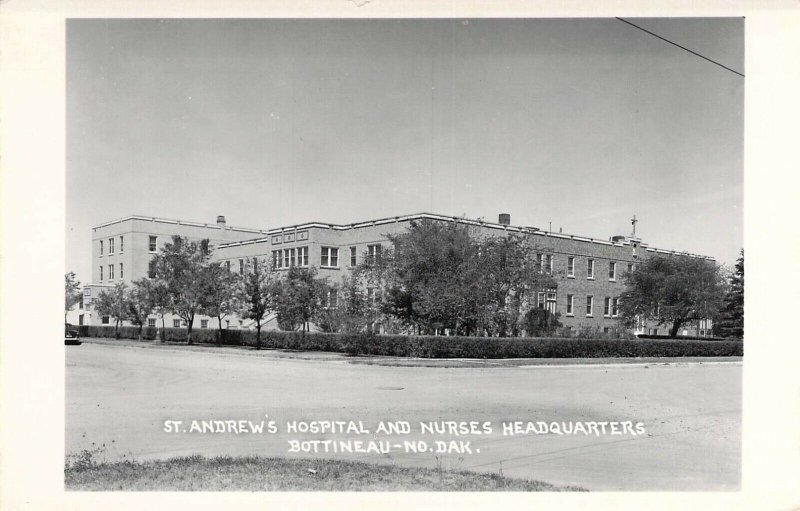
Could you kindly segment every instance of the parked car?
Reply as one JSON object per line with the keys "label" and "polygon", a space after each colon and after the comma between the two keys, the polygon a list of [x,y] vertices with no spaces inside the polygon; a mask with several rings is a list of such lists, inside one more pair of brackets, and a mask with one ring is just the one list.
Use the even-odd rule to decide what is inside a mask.
{"label": "parked car", "polygon": [[79,330],[70,323],[65,323],[65,345],[81,345]]}

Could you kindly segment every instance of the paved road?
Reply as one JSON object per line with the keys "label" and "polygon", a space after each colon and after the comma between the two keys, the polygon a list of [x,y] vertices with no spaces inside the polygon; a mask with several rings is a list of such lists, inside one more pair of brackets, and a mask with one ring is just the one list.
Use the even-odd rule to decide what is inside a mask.
{"label": "paved road", "polygon": [[[492,421],[494,434],[456,438],[470,441],[473,454],[338,454],[343,458],[374,462],[474,470],[580,486],[596,490],[737,490],[740,484],[741,430],[741,364],[490,368],[440,368],[357,365],[335,360],[296,360],[247,355],[240,352],[211,353],[88,344],[66,348],[66,449],[69,454],[105,443],[104,458],[111,459],[131,455],[140,460],[198,453],[206,455],[287,455],[288,439],[325,439],[333,436],[285,434],[287,420],[361,420],[372,430],[380,420],[408,420],[416,433],[401,439],[442,439],[416,434],[419,420]],[[500,422],[513,421],[642,421],[646,429],[645,435],[540,435],[502,436]],[[279,434],[164,433],[164,420],[182,420],[187,429],[192,420],[261,420],[265,414],[278,422]],[[360,437],[341,435],[338,439],[379,439],[373,435]]]}

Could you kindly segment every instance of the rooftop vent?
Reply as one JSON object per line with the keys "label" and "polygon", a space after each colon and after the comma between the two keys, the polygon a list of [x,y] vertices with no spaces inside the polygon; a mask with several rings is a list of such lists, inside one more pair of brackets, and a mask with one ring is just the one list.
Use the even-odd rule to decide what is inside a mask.
{"label": "rooftop vent", "polygon": [[224,215],[218,215],[217,218],[217,225],[224,228],[226,225],[226,220]]}
{"label": "rooftop vent", "polygon": [[624,242],[626,238],[626,236],[622,235],[614,235],[616,236],[612,236],[610,239],[611,242],[616,243]]}
{"label": "rooftop vent", "polygon": [[498,222],[499,224],[508,226],[510,223],[511,219],[510,214],[506,213],[500,213],[499,216]]}

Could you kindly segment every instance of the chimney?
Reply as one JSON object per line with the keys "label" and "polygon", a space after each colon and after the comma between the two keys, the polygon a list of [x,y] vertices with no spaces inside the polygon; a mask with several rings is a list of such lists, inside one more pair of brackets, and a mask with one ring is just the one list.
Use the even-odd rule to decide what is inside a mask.
{"label": "chimney", "polygon": [[219,227],[224,229],[226,226],[226,220],[224,215],[218,215],[217,218],[217,224]]}
{"label": "chimney", "polygon": [[506,213],[500,213],[498,223],[502,225],[506,225],[506,226],[510,225],[510,214]]}

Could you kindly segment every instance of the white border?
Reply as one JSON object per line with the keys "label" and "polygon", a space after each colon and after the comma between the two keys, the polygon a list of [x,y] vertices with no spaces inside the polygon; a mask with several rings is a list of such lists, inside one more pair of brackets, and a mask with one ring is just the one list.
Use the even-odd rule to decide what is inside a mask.
{"label": "white border", "polygon": [[[604,509],[634,508],[675,509],[792,509],[800,504],[798,482],[800,474],[800,389],[797,366],[800,355],[793,316],[797,307],[800,246],[796,232],[798,94],[800,87],[799,5],[794,1],[660,1],[643,4],[635,0],[594,2],[571,0],[548,4],[533,1],[461,2],[374,0],[251,2],[228,0],[157,2],[150,0],[103,1],[8,1],[0,5],[0,78],[1,220],[0,386],[2,390],[0,440],[1,509],[146,509],[169,508],[216,509],[223,503],[233,508],[258,508],[395,509],[413,506],[420,509],[518,508],[576,506]],[[67,493],[63,492],[64,364],[60,322],[42,319],[60,316],[60,284],[64,267],[65,156],[64,121],[64,21],[66,17],[268,17],[334,17],[603,16],[746,16],[746,55],[745,244],[747,255],[747,353],[744,368],[744,467],[742,492],[726,493],[460,494],[193,493]]]}

